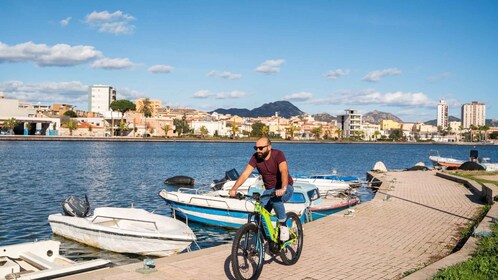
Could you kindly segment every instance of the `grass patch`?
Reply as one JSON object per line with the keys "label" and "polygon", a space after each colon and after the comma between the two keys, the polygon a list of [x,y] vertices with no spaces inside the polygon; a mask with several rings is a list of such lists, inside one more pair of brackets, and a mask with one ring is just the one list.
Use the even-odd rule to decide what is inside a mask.
{"label": "grass patch", "polygon": [[433,279],[458,280],[463,280],[498,279],[498,224],[496,223],[492,225],[492,233],[490,236],[482,237],[478,240],[478,246],[476,251],[473,255],[472,258],[462,263],[440,270]]}
{"label": "grass patch", "polygon": [[485,183],[489,183],[494,184],[498,186],[498,181],[480,178],[480,176],[487,176],[498,175],[498,171],[491,172],[481,171],[471,171],[455,170],[457,171],[448,172],[448,174],[461,177],[468,179],[473,180],[481,184]]}

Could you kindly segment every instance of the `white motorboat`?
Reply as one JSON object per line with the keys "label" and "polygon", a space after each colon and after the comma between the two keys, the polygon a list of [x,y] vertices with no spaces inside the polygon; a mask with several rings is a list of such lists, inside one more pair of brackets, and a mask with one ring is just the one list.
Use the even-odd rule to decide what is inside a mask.
{"label": "white motorboat", "polygon": [[326,179],[325,175],[324,177],[318,176],[311,176],[306,178],[300,177],[294,178],[294,183],[305,183],[312,184],[317,186],[321,196],[332,196],[349,191],[350,191],[351,187],[349,183],[342,181],[331,179]]}
{"label": "white motorboat", "polygon": [[109,260],[99,259],[77,263],[59,255],[60,241],[47,240],[4,246],[0,246],[0,279],[50,279],[72,275],[93,270],[110,267],[111,263]]}
{"label": "white motorboat", "polygon": [[100,207],[95,209],[92,216],[86,217],[69,216],[60,214],[49,215],[48,220],[52,229],[53,233],[94,247],[120,253],[129,253],[150,256],[157,256],[162,257],[181,252],[189,247],[192,242],[196,241],[196,236],[188,226],[183,222],[173,218],[151,213],[143,209],[129,208]]}
{"label": "white motorboat", "polygon": [[[183,218],[187,218],[191,221],[212,225],[233,228],[238,228],[247,222],[248,217],[254,210],[254,201],[247,199],[241,200],[229,197],[228,191],[235,181],[224,182],[223,189],[215,191],[204,190],[200,189],[181,188],[176,191],[170,191],[162,190],[159,194],[164,200],[176,210],[175,214]],[[329,215],[359,203],[359,199],[354,197],[334,198],[324,198],[320,196],[318,189],[315,185],[304,183],[294,183],[294,192],[290,199],[285,204],[285,208],[287,212],[293,212],[300,216],[303,223]],[[250,177],[251,186],[247,187],[241,187],[236,191],[249,195],[256,193],[263,193],[264,188],[261,176]]]}
{"label": "white motorboat", "polygon": [[[330,177],[334,175],[316,175],[308,176],[300,175],[293,178],[294,182],[300,184],[302,183],[315,185],[318,189],[321,196],[334,196],[346,192],[351,192],[351,184],[342,180],[332,179],[338,177]],[[239,176],[238,172],[234,169],[225,172],[225,177],[220,180],[217,180],[209,186],[215,190],[222,190],[229,191],[233,186]],[[259,188],[264,189],[262,178],[258,173],[252,173],[238,189],[238,192],[247,193],[250,188],[258,187]],[[350,177],[355,179],[360,180],[356,177]]]}

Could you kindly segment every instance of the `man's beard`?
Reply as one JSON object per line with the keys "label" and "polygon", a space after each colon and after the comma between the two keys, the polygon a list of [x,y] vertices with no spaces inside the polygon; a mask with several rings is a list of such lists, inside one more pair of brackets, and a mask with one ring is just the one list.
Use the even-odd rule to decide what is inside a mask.
{"label": "man's beard", "polygon": [[263,153],[256,153],[256,157],[261,160],[265,159],[268,155],[269,153],[269,151],[267,151]]}

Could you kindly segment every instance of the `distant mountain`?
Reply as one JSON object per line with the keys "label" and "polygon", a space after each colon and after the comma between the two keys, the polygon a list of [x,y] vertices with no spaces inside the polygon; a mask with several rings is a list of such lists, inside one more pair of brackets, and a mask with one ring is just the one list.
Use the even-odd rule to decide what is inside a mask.
{"label": "distant mountain", "polygon": [[277,111],[278,115],[285,118],[289,118],[293,116],[298,116],[304,114],[301,110],[288,101],[277,101],[275,102],[267,103],[257,108],[251,110],[235,108],[227,109],[220,108],[208,113],[215,112],[221,114],[226,114],[237,115],[241,117],[267,117],[274,116]]}
{"label": "distant mountain", "polygon": [[[426,121],[424,124],[430,125],[437,126],[437,121],[435,118],[434,120]],[[453,116],[449,116],[448,118],[449,122],[456,121],[462,121],[458,118]]]}
{"label": "distant mountain", "polygon": [[363,115],[362,118],[363,122],[367,122],[375,124],[380,124],[381,119],[382,120],[392,120],[396,122],[403,122],[401,119],[394,115],[390,113],[374,110],[373,112],[369,112]]}
{"label": "distant mountain", "polygon": [[330,122],[337,119],[337,118],[327,113],[318,113],[320,114],[315,114],[311,116],[317,121],[328,122]]}

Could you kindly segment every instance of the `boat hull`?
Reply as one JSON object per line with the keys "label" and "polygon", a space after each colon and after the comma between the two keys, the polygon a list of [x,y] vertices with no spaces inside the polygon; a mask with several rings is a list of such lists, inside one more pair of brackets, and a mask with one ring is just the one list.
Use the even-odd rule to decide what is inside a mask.
{"label": "boat hull", "polygon": [[[345,199],[341,201],[335,202],[335,201],[327,206],[326,207],[327,203],[323,203],[326,205],[314,206],[312,206],[308,207],[309,214],[311,215],[312,220],[316,220],[333,214],[342,211],[358,204],[361,201],[357,198],[352,198],[350,199]],[[329,199],[325,199],[326,202]]]}
{"label": "boat hull", "polygon": [[[124,224],[119,229],[119,225],[115,226],[116,222],[121,218],[112,218],[101,219],[96,223],[97,218],[93,217],[84,218],[65,216],[59,214],[49,215],[49,223],[54,234],[94,247],[120,253],[128,253],[149,256],[155,256],[162,257],[181,252],[187,248],[196,238],[190,228],[181,222],[168,217],[157,217],[158,220],[136,225]],[[147,227],[157,223],[164,222],[169,223],[174,223],[173,227],[177,227],[176,233],[168,234],[161,230],[169,225],[168,224],[154,229],[147,230]],[[144,213],[151,215],[160,216],[143,211]]]}

